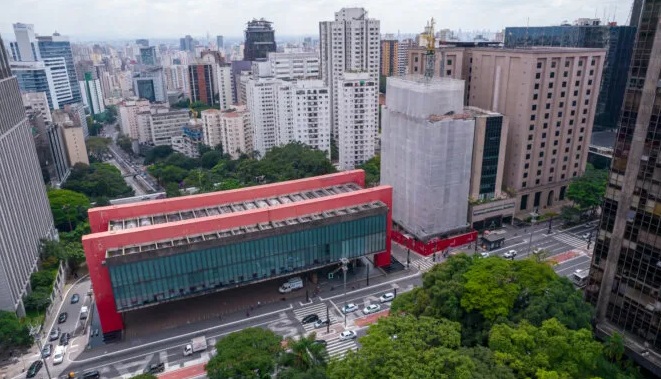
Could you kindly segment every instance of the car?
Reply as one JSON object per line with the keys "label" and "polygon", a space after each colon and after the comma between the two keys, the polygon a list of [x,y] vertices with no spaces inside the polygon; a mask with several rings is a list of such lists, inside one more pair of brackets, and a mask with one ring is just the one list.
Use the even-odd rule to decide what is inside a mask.
{"label": "car", "polygon": [[62,333],[59,344],[63,346],[69,345],[70,335],[69,333]]}
{"label": "car", "polygon": [[492,255],[488,252],[481,252],[480,255],[482,258],[487,258],[491,256]]}
{"label": "car", "polygon": [[514,259],[517,255],[517,251],[515,250],[509,250],[503,254],[503,257],[509,259]]}
{"label": "car", "polygon": [[326,340],[318,339],[320,340],[316,340],[312,342],[313,344],[325,346],[327,345],[327,341]]}
{"label": "car", "polygon": [[347,303],[342,309],[343,313],[347,314],[355,311],[359,309],[358,308],[354,303]]}
{"label": "car", "polygon": [[41,352],[42,358],[47,358],[52,354],[53,346],[51,343],[44,345]]}
{"label": "car", "polygon": [[301,323],[304,324],[313,323],[319,320],[319,316],[315,314],[310,314],[302,318]]}
{"label": "car", "polygon": [[532,252],[532,253],[536,255],[537,254],[538,254],[543,250],[540,248],[534,248]]}
{"label": "car", "polygon": [[49,334],[49,340],[52,341],[56,340],[60,338],[60,329],[59,327],[57,328],[53,328]]}
{"label": "car", "polygon": [[96,379],[100,378],[100,374],[99,371],[93,370],[95,371],[91,371],[83,373],[82,378],[83,379]]}
{"label": "car", "polygon": [[582,238],[588,240],[591,238],[592,234],[593,233],[584,233],[583,235],[582,233]]}
{"label": "car", "polygon": [[160,362],[158,363],[149,365],[144,371],[144,374],[154,374],[161,373],[165,371],[165,368],[164,363]]}
{"label": "car", "polygon": [[368,314],[374,313],[379,311],[381,308],[382,307],[378,304],[371,304],[363,309],[363,313],[367,315]]}
{"label": "car", "polygon": [[321,328],[319,327],[325,326],[330,324],[330,322],[327,318],[326,320],[318,320],[314,323],[314,327],[317,328]]}
{"label": "car", "polygon": [[339,339],[342,341],[348,340],[355,339],[357,336],[356,332],[351,330],[348,330],[344,331],[340,334]]}
{"label": "car", "polygon": [[75,304],[79,302],[80,298],[79,294],[76,293],[72,295],[71,300],[70,299],[71,304]]}
{"label": "car", "polygon": [[379,299],[381,303],[384,303],[392,301],[395,297],[394,293],[390,292],[383,294]]}
{"label": "car", "polygon": [[64,360],[66,350],[65,346],[57,346],[55,350],[53,356],[53,365],[61,364]]}
{"label": "car", "polygon": [[58,319],[58,323],[61,323],[59,324],[66,322],[66,321],[68,317],[68,313],[67,312],[63,312],[59,314]]}
{"label": "car", "polygon": [[42,368],[43,364],[41,360],[37,360],[39,361],[34,361],[29,367],[26,377],[31,378],[35,377],[40,370]]}

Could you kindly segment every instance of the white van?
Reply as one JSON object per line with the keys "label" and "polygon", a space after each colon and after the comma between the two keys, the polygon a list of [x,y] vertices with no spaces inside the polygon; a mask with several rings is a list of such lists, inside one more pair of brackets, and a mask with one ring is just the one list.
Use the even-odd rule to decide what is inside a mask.
{"label": "white van", "polygon": [[81,309],[80,315],[80,319],[83,320],[87,318],[89,313],[89,310],[87,306],[82,306]]}
{"label": "white van", "polygon": [[53,364],[55,365],[60,364],[63,362],[65,353],[65,346],[59,345],[58,345],[55,349],[53,356]]}
{"label": "white van", "polygon": [[576,270],[571,276],[570,279],[578,288],[582,288],[586,286],[587,284],[588,279],[589,275],[589,271],[588,269],[582,270],[578,269],[580,270]]}
{"label": "white van", "polygon": [[291,278],[280,286],[279,291],[281,293],[288,293],[294,290],[300,289],[303,288],[303,282],[301,278],[299,277],[295,277]]}

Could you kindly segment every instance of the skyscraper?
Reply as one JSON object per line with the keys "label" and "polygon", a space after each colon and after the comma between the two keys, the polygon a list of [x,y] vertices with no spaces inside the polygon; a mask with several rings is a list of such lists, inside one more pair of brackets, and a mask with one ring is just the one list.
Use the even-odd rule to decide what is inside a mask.
{"label": "skyscraper", "polygon": [[23,298],[29,287],[30,274],[36,269],[41,238],[52,238],[56,234],[53,224],[53,220],[43,181],[40,167],[21,96],[17,80],[11,73],[7,55],[2,39],[0,37],[0,100],[0,170],[0,310],[15,311],[20,315],[24,314]]}
{"label": "skyscraper", "polygon": [[210,63],[199,63],[195,64],[188,65],[188,75],[190,86],[190,96],[191,102],[200,102],[210,106],[214,105],[216,103],[214,89],[214,65]]}
{"label": "skyscraper", "polygon": [[194,52],[195,48],[195,46],[197,43],[190,35],[186,35],[186,36],[180,39],[180,50],[188,52]]}
{"label": "skyscraper", "polygon": [[381,53],[380,74],[383,76],[391,76],[399,74],[399,69],[398,64],[399,64],[398,41],[392,37],[381,40]]}
{"label": "skyscraper", "polygon": [[[362,8],[343,8],[335,14],[335,20],[320,22],[320,39],[321,77],[331,91],[331,117],[333,138],[337,141],[341,157],[344,153],[345,160],[340,162],[341,169],[351,169],[373,156],[378,125],[378,89],[380,54],[380,20],[368,18],[366,10]],[[340,101],[340,94],[351,97],[355,96],[356,102],[344,103]],[[351,89],[356,92],[350,95],[349,90],[355,85],[367,87]],[[352,135],[341,135],[345,131]],[[376,91],[371,88],[376,83]]]}
{"label": "skyscraper", "polygon": [[222,35],[218,35],[216,38],[216,43],[218,50],[222,50],[224,47],[224,38]]}
{"label": "skyscraper", "polygon": [[157,63],[156,50],[155,46],[149,46],[147,47],[140,47],[139,52],[140,50],[140,60],[142,64],[147,65],[156,65]]}
{"label": "skyscraper", "polygon": [[68,77],[72,95],[71,100],[60,102],[60,106],[69,104],[80,103],[82,100],[80,89],[78,85],[76,72],[70,43],[67,37],[55,33],[53,36],[37,36],[39,54],[42,60],[48,65],[51,59],[57,63],[63,59]]}
{"label": "skyscraper", "polygon": [[650,370],[657,376],[661,376],[661,299],[661,228],[661,210],[659,181],[661,177],[661,136],[658,132],[661,128],[661,0],[634,1],[632,20],[638,27],[629,74],[628,86],[625,93],[608,184],[602,208],[602,217],[596,237],[589,278],[585,291],[587,300],[596,306],[596,334],[603,337],[618,333],[624,337],[627,354],[640,364]]}
{"label": "skyscraper", "polygon": [[276,46],[274,34],[275,32],[272,26],[272,22],[266,20],[262,18],[261,20],[254,19],[248,22],[245,31],[244,61],[253,61],[267,58],[267,53],[276,51]]}

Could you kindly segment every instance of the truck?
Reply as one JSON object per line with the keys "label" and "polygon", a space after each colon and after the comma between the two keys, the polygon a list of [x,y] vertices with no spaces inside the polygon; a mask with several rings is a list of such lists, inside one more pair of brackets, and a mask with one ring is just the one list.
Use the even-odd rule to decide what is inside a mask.
{"label": "truck", "polygon": [[303,282],[301,278],[299,277],[294,277],[292,278],[291,278],[280,286],[279,291],[282,294],[291,292],[291,291],[303,288]]}
{"label": "truck", "polygon": [[203,351],[207,349],[207,341],[205,336],[200,336],[202,337],[197,337],[192,339],[189,344],[185,345],[183,352],[184,356],[188,356],[200,351]]}

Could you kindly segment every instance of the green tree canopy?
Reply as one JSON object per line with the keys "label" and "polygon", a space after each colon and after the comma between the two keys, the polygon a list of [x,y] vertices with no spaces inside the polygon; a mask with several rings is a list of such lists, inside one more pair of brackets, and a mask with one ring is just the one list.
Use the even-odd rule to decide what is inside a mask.
{"label": "green tree canopy", "polygon": [[205,369],[209,379],[250,378],[271,378],[278,359],[283,350],[281,343],[282,338],[270,330],[256,327],[251,327],[230,334],[218,341],[216,345],[217,354],[206,364]]}
{"label": "green tree canopy", "polygon": [[103,156],[109,153],[109,144],[113,141],[109,138],[94,136],[92,136],[87,139],[86,144],[87,149],[89,155],[95,158],[100,161],[103,161]]}
{"label": "green tree canopy", "polygon": [[589,164],[585,172],[582,176],[572,180],[567,190],[567,198],[571,200],[582,210],[592,210],[601,204],[605,193],[608,179],[608,170],[596,170]]}
{"label": "green tree canopy", "polygon": [[167,157],[174,153],[174,151],[171,146],[167,145],[162,146],[157,146],[150,150],[146,153],[144,163],[147,165],[154,163]]}
{"label": "green tree canopy", "polygon": [[366,186],[370,187],[374,186],[379,185],[380,181],[380,155],[377,155],[367,161],[363,164],[357,167],[364,170],[366,175]]}
{"label": "green tree canopy", "polygon": [[287,351],[280,356],[278,366],[280,370],[276,378],[283,379],[305,378],[309,377],[325,378],[325,369],[327,362],[327,354],[324,346],[320,344],[315,343],[316,335],[314,332],[308,336],[296,340],[290,337],[286,341]]}
{"label": "green tree canopy", "polygon": [[133,154],[132,146],[132,142],[129,136],[122,134],[120,134],[117,138],[116,142],[119,147],[127,153],[129,154]]}
{"label": "green tree canopy", "polygon": [[125,197],[134,195],[133,191],[126,183],[119,170],[115,166],[105,163],[93,163],[89,166],[79,163],[74,166],[68,179],[63,186],[63,188],[82,193],[89,197],[93,201],[101,197],[112,198]]}
{"label": "green tree canopy", "polygon": [[156,375],[147,373],[143,373],[136,376],[131,377],[131,379],[158,379],[158,377]]}
{"label": "green tree canopy", "polygon": [[81,223],[87,219],[87,211],[90,207],[90,202],[88,197],[81,193],[65,189],[50,189],[47,193],[55,225],[59,231],[70,231],[74,229]]}
{"label": "green tree canopy", "polygon": [[20,322],[15,313],[6,311],[0,311],[0,354],[1,354],[7,351],[22,348],[27,348],[32,345],[34,339],[30,336],[28,327]]}

